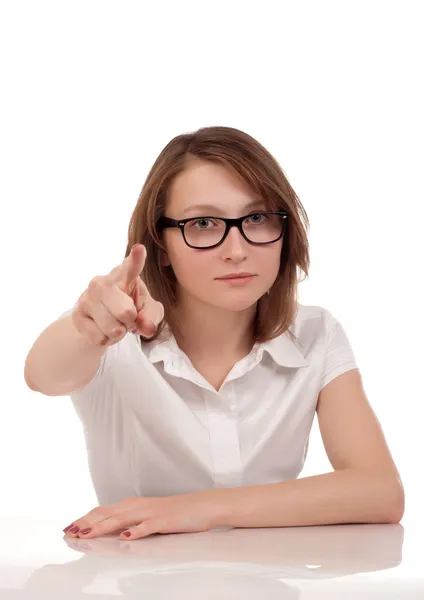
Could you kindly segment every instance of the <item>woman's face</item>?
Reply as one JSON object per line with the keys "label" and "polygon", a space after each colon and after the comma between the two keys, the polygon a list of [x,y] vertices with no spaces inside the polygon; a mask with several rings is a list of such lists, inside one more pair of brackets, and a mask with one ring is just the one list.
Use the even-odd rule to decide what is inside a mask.
{"label": "woman's face", "polygon": [[[187,246],[179,229],[175,228],[164,229],[164,240],[167,252],[163,260],[165,265],[171,265],[178,281],[178,296],[191,296],[208,305],[232,311],[241,311],[253,305],[274,283],[279,269],[282,239],[271,244],[253,245],[246,241],[236,227],[232,227],[224,241],[218,246],[208,249],[194,249]],[[236,218],[260,210],[267,210],[263,200],[252,192],[248,186],[235,172],[220,165],[200,160],[196,160],[174,179],[170,188],[165,216],[176,219],[195,218],[210,216]],[[254,276],[251,280],[238,285],[218,279],[231,273],[247,272]],[[214,227],[212,222],[202,222],[195,227]]]}

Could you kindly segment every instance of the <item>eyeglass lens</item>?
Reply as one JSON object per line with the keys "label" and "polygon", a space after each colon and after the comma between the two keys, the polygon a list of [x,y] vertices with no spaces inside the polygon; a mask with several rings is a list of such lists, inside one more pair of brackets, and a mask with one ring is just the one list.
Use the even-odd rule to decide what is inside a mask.
{"label": "eyeglass lens", "polygon": [[[250,241],[260,243],[269,243],[276,240],[280,237],[282,231],[284,220],[281,215],[269,214],[251,214],[242,223],[242,228],[245,235]],[[187,243],[194,246],[201,247],[213,246],[221,241],[225,233],[226,226],[224,221],[220,219],[200,218],[190,220],[185,224],[184,231]]]}

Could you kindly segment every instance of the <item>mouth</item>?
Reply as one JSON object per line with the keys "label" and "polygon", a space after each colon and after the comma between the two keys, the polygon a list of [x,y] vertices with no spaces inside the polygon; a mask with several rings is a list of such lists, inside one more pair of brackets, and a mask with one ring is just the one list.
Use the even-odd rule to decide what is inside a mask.
{"label": "mouth", "polygon": [[228,275],[224,277],[217,278],[217,280],[222,282],[227,283],[227,285],[237,286],[241,286],[250,283],[254,279],[255,275],[251,274],[237,274],[233,275]]}
{"label": "mouth", "polygon": [[250,273],[233,273],[216,279],[222,280],[245,279],[254,277],[254,275]]}

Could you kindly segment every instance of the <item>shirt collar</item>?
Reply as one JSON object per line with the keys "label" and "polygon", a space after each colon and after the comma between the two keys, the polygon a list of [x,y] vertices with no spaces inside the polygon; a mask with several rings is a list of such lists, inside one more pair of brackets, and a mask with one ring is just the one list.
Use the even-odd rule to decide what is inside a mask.
{"label": "shirt collar", "polygon": [[[261,359],[265,350],[279,366],[295,368],[309,366],[310,362],[306,359],[303,351],[296,336],[294,342],[291,338],[287,331],[275,338],[261,343],[255,343],[251,351],[252,358],[260,355]],[[169,358],[181,358],[186,355],[178,346],[173,334],[170,334],[167,340],[169,329],[166,325],[159,338],[153,342],[143,344],[144,353],[149,358],[150,362],[155,363],[161,361],[167,362]]]}
{"label": "shirt collar", "polygon": [[310,362],[306,358],[297,338],[297,336],[293,342],[290,335],[287,331],[277,337],[262,343],[258,343],[258,347],[268,352],[274,361],[281,366],[295,368],[309,366]]}

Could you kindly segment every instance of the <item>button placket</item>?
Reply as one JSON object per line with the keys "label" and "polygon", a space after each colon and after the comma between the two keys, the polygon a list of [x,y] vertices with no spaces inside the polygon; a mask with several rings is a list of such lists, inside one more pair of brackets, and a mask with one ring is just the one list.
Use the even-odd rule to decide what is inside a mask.
{"label": "button placket", "polygon": [[236,487],[241,485],[242,477],[242,470],[239,440],[239,431],[237,413],[235,409],[235,393],[234,384],[231,383],[229,392],[220,392],[219,396],[225,398],[225,401],[220,403],[219,408],[214,407],[212,409],[211,402],[207,401],[208,420],[214,466],[214,478],[216,486],[221,487]]}

